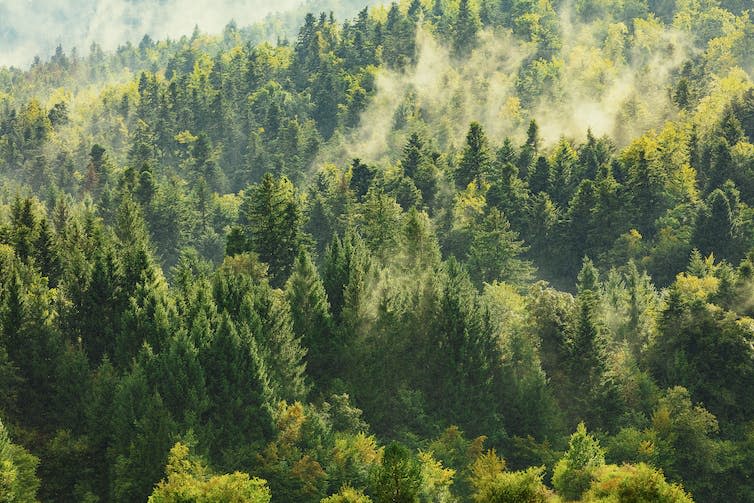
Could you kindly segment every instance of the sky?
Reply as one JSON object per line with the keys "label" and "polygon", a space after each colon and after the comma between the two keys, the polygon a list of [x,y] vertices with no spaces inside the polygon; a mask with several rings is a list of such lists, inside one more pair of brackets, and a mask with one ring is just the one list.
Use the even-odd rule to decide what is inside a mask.
{"label": "sky", "polygon": [[111,50],[128,41],[138,43],[145,33],[156,40],[168,37],[177,38],[183,35],[190,35],[197,24],[204,33],[218,33],[231,20],[235,20],[239,26],[247,25],[264,18],[268,14],[291,9],[301,4],[302,0],[0,0],[0,66],[27,67],[36,55],[45,58],[51,55],[57,45],[61,44],[67,54],[74,45],[81,54],[87,54],[92,42],[96,42],[106,50]]}

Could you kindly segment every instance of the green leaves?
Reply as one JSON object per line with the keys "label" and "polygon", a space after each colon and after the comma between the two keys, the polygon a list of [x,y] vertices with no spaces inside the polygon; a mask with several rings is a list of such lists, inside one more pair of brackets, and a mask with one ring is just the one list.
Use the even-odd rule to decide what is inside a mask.
{"label": "green leaves", "polygon": [[229,251],[236,253],[240,250],[258,253],[260,259],[270,266],[269,272],[272,286],[282,286],[289,275],[295,258],[299,252],[302,242],[302,217],[300,201],[292,183],[285,177],[275,178],[268,172],[259,183],[248,188],[240,209],[241,233],[245,239],[247,250],[235,239]]}
{"label": "green leaves", "polygon": [[419,499],[419,493],[421,482],[421,469],[418,461],[406,447],[397,443],[393,443],[385,448],[381,465],[375,471],[373,476],[372,485],[376,503],[417,503]]}
{"label": "green leaves", "polygon": [[40,482],[35,473],[39,460],[19,445],[12,444],[4,423],[0,422],[0,497],[1,501],[24,503],[34,503],[38,501],[36,495]]}
{"label": "green leaves", "polygon": [[571,435],[568,451],[555,466],[553,476],[553,486],[565,499],[570,501],[579,499],[584,492],[588,489],[595,476],[597,469],[605,465],[604,451],[595,438],[587,433],[584,423],[580,423],[575,433]]}

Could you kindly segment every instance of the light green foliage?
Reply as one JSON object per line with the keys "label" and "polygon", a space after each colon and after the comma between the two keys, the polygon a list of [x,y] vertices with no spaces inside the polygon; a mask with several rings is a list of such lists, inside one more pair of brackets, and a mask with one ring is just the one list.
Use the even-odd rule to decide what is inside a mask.
{"label": "light green foliage", "polygon": [[471,467],[471,483],[474,489],[473,500],[478,503],[512,503],[516,502],[529,503],[542,503],[550,501],[551,493],[543,483],[544,467],[532,467],[524,471],[512,472],[505,470],[506,462],[497,456],[493,449],[478,457]]}
{"label": "light green foliage", "polygon": [[367,496],[362,492],[350,487],[343,487],[338,493],[321,500],[321,503],[371,503],[372,499]]}
{"label": "light green foliage", "polygon": [[510,229],[510,224],[505,216],[500,213],[497,209],[493,208],[482,219],[472,231],[472,240],[469,253],[469,267],[472,274],[478,283],[489,283],[496,280],[514,283],[522,283],[531,277],[533,273],[533,267],[530,262],[519,258],[528,249],[518,238],[517,234]]}
{"label": "light green foliage", "polygon": [[420,451],[417,456],[421,466],[421,482],[420,497],[421,501],[429,501],[439,503],[450,503],[454,501],[451,491],[455,470],[443,467],[442,463],[435,459],[431,452]]}
{"label": "light green foliage", "polygon": [[570,501],[578,500],[589,487],[596,476],[597,470],[605,464],[604,450],[600,447],[599,443],[592,435],[588,434],[584,423],[579,423],[576,432],[571,435],[568,450],[564,456],[555,466],[553,476],[553,485],[556,490],[565,500]]}
{"label": "light green foliage", "polygon": [[477,490],[474,496],[474,501],[481,503],[512,503],[516,502],[527,503],[544,503],[550,500],[550,492],[543,483],[544,467],[533,467],[524,471],[518,472],[502,472]]}
{"label": "light green foliage", "polygon": [[[0,68],[0,412],[17,442],[40,459],[36,486],[33,458],[18,446],[2,448],[2,500],[23,501],[72,501],[161,501],[422,501],[688,501],[680,483],[700,502],[752,501],[754,348],[754,111],[752,14],[744,0],[404,0],[380,7],[361,0],[314,0],[302,9],[244,28],[230,22],[221,33],[127,43],[116,50],[57,51],[24,68]],[[189,453],[179,439],[194,447],[220,475]],[[11,35],[25,35],[10,14]]]}
{"label": "light green foliage", "polygon": [[271,498],[270,490],[263,479],[249,477],[247,473],[235,472],[231,474],[215,475],[199,460],[192,459],[187,446],[178,442],[171,450],[166,469],[166,478],[159,483],[148,499],[149,503],[176,503],[180,502],[213,503],[223,501],[241,503],[269,503]]}
{"label": "light green foliage", "polygon": [[626,465],[619,467],[612,465],[608,465],[600,469],[591,487],[584,497],[585,502],[598,502],[643,503],[647,502],[668,503],[692,503],[692,499],[682,488],[675,484],[668,483],[661,472],[645,464],[635,465]]}
{"label": "light green foliage", "polygon": [[35,473],[39,460],[19,445],[11,443],[9,436],[4,424],[0,421],[0,501],[11,503],[32,503],[37,502],[37,492],[41,483]]}

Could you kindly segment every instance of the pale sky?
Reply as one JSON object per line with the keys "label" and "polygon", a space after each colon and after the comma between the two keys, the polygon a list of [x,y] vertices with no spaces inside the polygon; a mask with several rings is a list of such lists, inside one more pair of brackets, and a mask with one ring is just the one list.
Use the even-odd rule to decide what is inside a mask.
{"label": "pale sky", "polygon": [[58,44],[62,44],[66,53],[75,45],[80,55],[87,55],[92,42],[97,42],[106,50],[111,50],[128,41],[137,44],[146,32],[155,40],[169,36],[173,38],[191,34],[196,24],[204,33],[219,33],[232,18],[241,27],[262,19],[268,14],[287,10],[302,4],[301,0],[56,0],[0,0],[0,66],[11,66],[28,67],[36,54],[46,59]]}

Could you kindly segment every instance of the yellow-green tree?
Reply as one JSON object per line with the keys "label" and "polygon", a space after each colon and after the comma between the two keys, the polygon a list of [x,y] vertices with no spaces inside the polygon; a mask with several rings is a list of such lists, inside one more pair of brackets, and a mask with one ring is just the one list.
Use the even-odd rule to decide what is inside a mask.
{"label": "yellow-green tree", "polygon": [[272,497],[264,479],[254,478],[245,473],[235,472],[230,474],[214,475],[208,467],[200,460],[194,459],[190,454],[188,446],[179,442],[171,449],[166,470],[166,478],[161,481],[148,499],[148,503],[216,503],[220,502],[237,503],[268,503]]}

